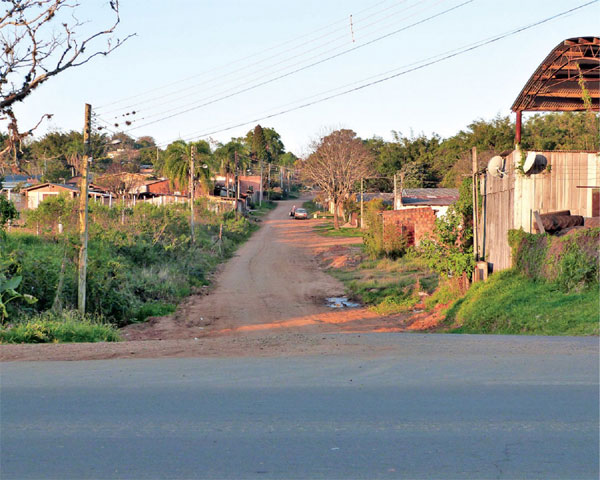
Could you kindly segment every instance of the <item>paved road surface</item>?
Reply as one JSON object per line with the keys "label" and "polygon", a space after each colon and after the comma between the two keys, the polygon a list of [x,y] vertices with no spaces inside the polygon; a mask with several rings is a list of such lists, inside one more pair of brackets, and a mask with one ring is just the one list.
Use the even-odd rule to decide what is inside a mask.
{"label": "paved road surface", "polygon": [[419,479],[494,478],[598,479],[598,338],[561,338],[388,334],[368,334],[359,339],[368,350],[356,355],[330,355],[266,358],[221,358],[112,360],[89,362],[27,362],[2,364],[1,429],[1,479],[165,479],[212,478],[227,479],[316,478],[339,479],[415,478]]}

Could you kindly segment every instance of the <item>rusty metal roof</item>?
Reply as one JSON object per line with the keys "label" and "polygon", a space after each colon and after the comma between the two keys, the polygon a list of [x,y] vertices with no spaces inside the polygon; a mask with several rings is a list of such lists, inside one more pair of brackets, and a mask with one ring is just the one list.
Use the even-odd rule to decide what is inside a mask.
{"label": "rusty metal roof", "polygon": [[583,111],[585,108],[580,80],[585,81],[585,88],[590,94],[593,108],[598,110],[600,95],[600,37],[578,37],[565,40],[555,47],[533,74],[515,101],[511,108],[514,112],[523,111]]}

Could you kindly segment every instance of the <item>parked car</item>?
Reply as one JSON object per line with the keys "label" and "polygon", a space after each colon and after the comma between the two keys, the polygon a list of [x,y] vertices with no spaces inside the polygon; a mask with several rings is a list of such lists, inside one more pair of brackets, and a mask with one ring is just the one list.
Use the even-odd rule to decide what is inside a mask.
{"label": "parked car", "polygon": [[301,208],[297,208],[295,211],[294,216],[295,219],[307,219],[308,217],[308,213],[306,209]]}

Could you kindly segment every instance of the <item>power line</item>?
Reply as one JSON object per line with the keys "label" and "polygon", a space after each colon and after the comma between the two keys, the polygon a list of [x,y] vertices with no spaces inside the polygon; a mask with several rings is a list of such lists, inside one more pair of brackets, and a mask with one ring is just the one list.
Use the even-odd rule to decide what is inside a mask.
{"label": "power line", "polygon": [[[297,58],[302,57],[311,52],[322,48],[323,46],[330,47],[333,41],[346,38],[348,34],[344,34],[324,43],[290,57],[284,59],[256,71],[259,75],[249,80],[247,75],[245,76],[242,83],[204,98],[195,101],[196,104],[227,93],[235,90],[251,82],[262,79],[271,75],[302,64],[307,61],[311,60],[344,47],[346,41],[339,45],[329,49],[321,53],[279,69],[269,72],[268,70],[279,65],[287,63]],[[206,84],[214,83],[223,78],[239,72],[245,71],[248,66],[244,66],[237,69],[211,79],[205,81],[179,90],[175,92],[169,93],[140,102],[136,104],[132,104],[125,107],[103,113],[104,115],[119,111],[123,111],[123,108],[129,109],[135,107],[138,114],[141,106],[146,103],[152,103],[170,96],[179,95],[183,92],[193,89]],[[150,114],[136,120],[139,121],[167,114],[190,105],[189,96],[190,95],[186,94],[146,107],[146,111],[155,109],[160,106],[167,105],[182,100],[186,100],[185,104],[177,106],[161,112]],[[418,3],[423,3],[423,0],[418,0],[416,3],[391,15],[393,16],[415,7]],[[282,53],[289,51],[332,34],[330,33],[287,50]],[[382,21],[391,18],[388,16],[362,27],[366,29]],[[253,67],[269,59],[278,57],[282,54],[278,54],[250,65]],[[238,81],[237,76],[231,80],[225,82],[225,84]],[[219,82],[217,87],[222,87],[224,82]],[[444,1],[446,0],[437,0],[436,4]],[[403,18],[403,20],[409,18],[415,14]]]}
{"label": "power line", "polygon": [[466,53],[535,27],[598,2],[598,0],[594,0],[557,14],[542,20],[500,35],[484,41],[478,42],[460,50],[442,57],[382,78],[332,95],[288,109],[283,110],[275,113],[217,130],[198,135],[198,137],[203,137],[230,130],[249,124],[265,120],[301,109],[354,92],[364,89],[427,67]]}
{"label": "power line", "polygon": [[328,57],[292,71],[232,93],[202,104],[194,106],[170,115],[148,122],[136,126],[125,131],[137,129],[162,121],[181,115],[232,97],[274,82],[328,61],[372,44],[416,26],[451,12],[468,4],[475,0],[467,0],[467,1],[404,27],[376,38],[370,41]]}
{"label": "power line", "polygon": [[[183,79],[160,86],[135,95],[122,98],[99,106],[97,109],[101,110],[106,107],[118,104],[136,98],[142,97],[150,93],[182,83],[192,79],[200,77],[213,72],[218,71],[231,65],[239,63],[243,61],[263,54],[267,52],[279,49],[284,46],[295,43],[302,39],[310,36],[336,25],[347,22],[345,17],[343,20],[339,20],[314,30],[304,35],[278,44],[274,46],[240,58],[231,62],[198,74],[187,77]],[[378,2],[355,13],[354,15],[359,15],[362,13],[377,7],[387,2],[389,0],[384,0]],[[337,31],[347,28],[345,26],[334,30]],[[392,7],[386,7],[385,11]],[[375,14],[365,17],[369,18]],[[402,3],[407,0],[401,0]]]}

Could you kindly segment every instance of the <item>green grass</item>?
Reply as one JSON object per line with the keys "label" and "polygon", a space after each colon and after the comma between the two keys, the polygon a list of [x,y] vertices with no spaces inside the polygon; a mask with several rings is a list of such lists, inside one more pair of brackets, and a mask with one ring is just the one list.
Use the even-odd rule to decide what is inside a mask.
{"label": "green grass", "polygon": [[149,302],[141,306],[137,313],[136,318],[137,322],[142,322],[150,317],[165,316],[174,313],[176,309],[176,305],[168,303],[158,302]]}
{"label": "green grass", "polygon": [[261,217],[266,215],[267,214],[277,206],[277,203],[273,201],[269,202],[265,200],[263,200],[261,207],[257,204],[254,209],[250,212],[250,216],[257,217]]}
{"label": "green grass", "polygon": [[384,315],[399,313],[411,310],[418,302],[419,298],[416,289],[416,283],[419,282],[420,289],[430,293],[434,291],[438,284],[438,275],[428,270],[417,258],[401,258],[396,260],[387,259],[363,261],[356,269],[332,269],[329,273],[344,283],[351,298],[371,307],[375,312]]}
{"label": "green grass", "polygon": [[113,342],[120,341],[120,337],[115,327],[89,317],[81,318],[78,314],[69,312],[62,314],[45,313],[33,316],[24,321],[11,325],[0,327],[0,343],[59,343],[82,342]]}
{"label": "green grass", "polygon": [[320,235],[328,237],[362,237],[362,233],[360,229],[356,228],[344,228],[342,227],[337,230],[335,230],[332,223],[328,222],[314,226],[314,230]]}
{"label": "green grass", "polygon": [[534,281],[514,271],[504,271],[492,275],[488,281],[474,284],[464,297],[455,302],[447,313],[446,322],[461,325],[451,331],[455,333],[524,334],[539,335],[598,335],[600,313],[597,284],[582,293],[564,293],[552,284],[540,281]]}

